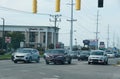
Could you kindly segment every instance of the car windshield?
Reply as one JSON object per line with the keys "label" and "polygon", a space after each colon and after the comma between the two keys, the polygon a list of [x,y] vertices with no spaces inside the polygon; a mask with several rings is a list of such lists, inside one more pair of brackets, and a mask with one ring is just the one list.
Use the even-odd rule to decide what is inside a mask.
{"label": "car windshield", "polygon": [[62,54],[66,51],[64,50],[47,50],[45,53],[57,54]]}
{"label": "car windshield", "polygon": [[77,51],[73,51],[71,52],[70,53],[70,54],[74,54],[77,55],[79,53]]}
{"label": "car windshield", "polygon": [[107,54],[114,54],[111,52],[107,52]]}
{"label": "car windshield", "polygon": [[103,55],[105,53],[100,51],[95,51],[90,53],[92,54],[90,55]]}
{"label": "car windshield", "polygon": [[19,49],[15,51],[18,53],[31,53],[33,51],[29,49]]}
{"label": "car windshield", "polygon": [[79,54],[81,55],[89,55],[90,53],[86,51],[84,51]]}

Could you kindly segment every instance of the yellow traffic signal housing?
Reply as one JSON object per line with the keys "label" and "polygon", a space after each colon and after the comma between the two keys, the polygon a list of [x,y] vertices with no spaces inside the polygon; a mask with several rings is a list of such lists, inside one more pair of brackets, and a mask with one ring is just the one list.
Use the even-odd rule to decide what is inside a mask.
{"label": "yellow traffic signal housing", "polygon": [[75,4],[76,10],[80,10],[81,8],[81,0],[76,0],[76,6]]}
{"label": "yellow traffic signal housing", "polygon": [[60,12],[60,0],[56,0],[56,5],[55,10],[56,12]]}
{"label": "yellow traffic signal housing", "polygon": [[33,13],[37,13],[37,0],[33,0],[33,4],[32,9],[33,7],[32,11]]}

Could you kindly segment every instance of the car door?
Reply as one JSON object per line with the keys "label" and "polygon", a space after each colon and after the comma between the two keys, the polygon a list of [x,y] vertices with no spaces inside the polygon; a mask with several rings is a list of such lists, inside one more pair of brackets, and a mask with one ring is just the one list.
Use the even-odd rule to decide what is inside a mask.
{"label": "car door", "polygon": [[37,50],[34,49],[33,52],[33,56],[34,60],[38,59],[39,54]]}
{"label": "car door", "polygon": [[108,61],[108,57],[106,53],[104,53],[104,57],[105,61]]}

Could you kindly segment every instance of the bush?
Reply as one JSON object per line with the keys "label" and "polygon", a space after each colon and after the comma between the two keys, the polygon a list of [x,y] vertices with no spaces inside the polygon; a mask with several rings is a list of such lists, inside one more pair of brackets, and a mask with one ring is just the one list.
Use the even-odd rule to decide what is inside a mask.
{"label": "bush", "polygon": [[7,52],[5,50],[0,49],[0,55],[3,55]]}
{"label": "bush", "polygon": [[45,50],[43,47],[38,47],[37,50],[39,51],[40,55],[44,55],[43,54]]}
{"label": "bush", "polygon": [[50,49],[54,49],[54,44],[49,44],[48,48]]}
{"label": "bush", "polygon": [[120,61],[116,61],[118,62],[116,63],[120,65]]}
{"label": "bush", "polygon": [[11,58],[11,54],[4,54],[6,55],[1,55],[0,58],[0,60],[10,60]]}

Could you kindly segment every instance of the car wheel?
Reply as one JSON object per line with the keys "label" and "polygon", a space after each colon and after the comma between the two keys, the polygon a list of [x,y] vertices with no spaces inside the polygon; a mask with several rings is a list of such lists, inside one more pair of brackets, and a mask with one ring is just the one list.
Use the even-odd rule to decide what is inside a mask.
{"label": "car wheel", "polygon": [[108,61],[107,60],[105,64],[108,65]]}
{"label": "car wheel", "polygon": [[107,65],[108,63],[109,62],[104,60],[103,65]]}
{"label": "car wheel", "polygon": [[14,61],[14,63],[17,63],[17,61]]}
{"label": "car wheel", "polygon": [[108,65],[108,61],[106,61],[106,65]]}
{"label": "car wheel", "polygon": [[71,64],[71,60],[70,61],[69,59],[68,64]]}
{"label": "car wheel", "polygon": [[89,61],[88,64],[91,64]]}
{"label": "car wheel", "polygon": [[55,61],[52,63],[56,64],[59,62]]}
{"label": "car wheel", "polygon": [[49,61],[46,60],[46,64],[49,64]]}
{"label": "car wheel", "polygon": [[78,61],[80,61],[80,58],[78,58]]}
{"label": "car wheel", "polygon": [[14,56],[11,56],[11,60],[14,61]]}
{"label": "car wheel", "polygon": [[39,63],[40,62],[40,58],[38,57],[36,61],[36,63]]}
{"label": "car wheel", "polygon": [[25,62],[30,63],[31,63],[32,59],[30,56],[28,61]]}
{"label": "car wheel", "polygon": [[65,64],[65,61],[61,61],[61,64]]}

